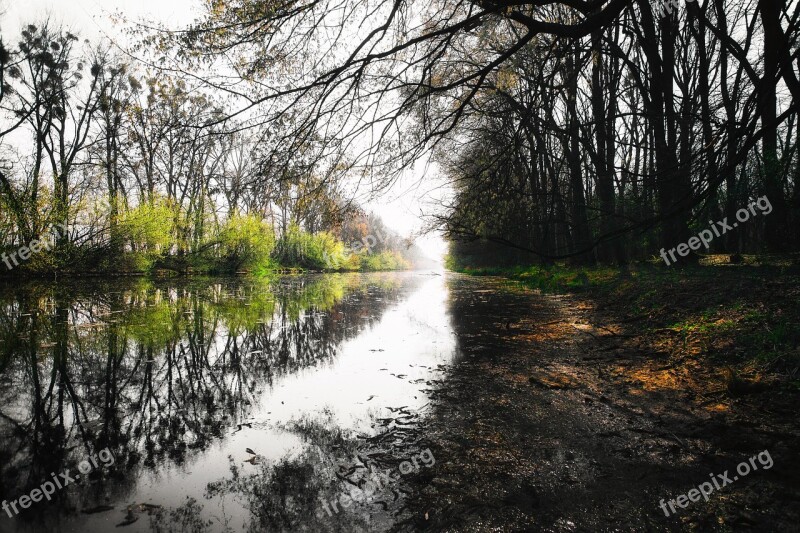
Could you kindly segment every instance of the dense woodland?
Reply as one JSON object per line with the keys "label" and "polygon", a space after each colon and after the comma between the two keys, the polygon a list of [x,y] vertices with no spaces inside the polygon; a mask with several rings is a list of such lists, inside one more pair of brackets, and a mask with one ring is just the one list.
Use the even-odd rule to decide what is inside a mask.
{"label": "dense woodland", "polygon": [[[130,45],[87,42],[48,21],[30,24],[17,36],[5,36],[2,51],[2,167],[0,193],[3,245],[11,250],[53,230],[57,241],[44,270],[99,257],[137,269],[161,266],[235,269],[272,262],[322,267],[328,257],[348,258],[353,269],[362,261],[335,247],[382,230],[352,202],[355,190],[385,191],[407,169],[424,158],[435,164],[425,180],[441,176],[454,192],[429,219],[454,242],[454,257],[464,261],[556,261],[619,263],[648,258],[685,241],[716,220],[731,219],[756,197],[767,197],[773,210],[716,239],[708,252],[796,252],[800,162],[797,2],[704,0],[665,7],[645,0],[515,2],[379,0],[206,0],[206,15],[187,28],[159,28],[128,22]],[[402,265],[401,245],[386,247],[388,266]]]}
{"label": "dense woodland", "polygon": [[[783,253],[797,251],[800,164],[797,66],[798,3],[718,1],[689,2],[667,17],[655,18],[651,4],[642,1],[623,9],[614,22],[578,38],[537,36],[486,79],[487,87],[470,102],[455,136],[439,154],[449,175],[458,184],[454,214],[445,223],[453,234],[485,238],[519,250],[506,255],[510,261],[533,256],[544,262],[566,257],[578,262],[621,263],[658,256],[661,248],[671,249],[719,220],[737,221],[736,212],[765,195],[775,210],[716,238],[709,249],[701,248],[700,253]],[[457,247],[465,261],[474,260],[475,244]]]}
{"label": "dense woodland", "polygon": [[[800,518],[800,231],[800,0],[191,0],[199,9],[192,24],[173,26],[115,15],[97,24],[106,37],[94,38],[51,18],[33,18],[17,29],[5,20],[0,0],[0,436],[0,531],[38,531],[208,531],[796,531]],[[338,272],[428,268],[417,245],[386,227],[396,214],[390,196],[420,211],[420,219],[450,242],[449,271],[352,275]],[[98,451],[111,452],[117,462],[85,471],[82,465]],[[73,471],[82,477],[49,493],[44,488]],[[368,491],[375,475],[388,482]],[[419,468],[421,452],[436,460]],[[169,12],[143,1],[159,17]]]}

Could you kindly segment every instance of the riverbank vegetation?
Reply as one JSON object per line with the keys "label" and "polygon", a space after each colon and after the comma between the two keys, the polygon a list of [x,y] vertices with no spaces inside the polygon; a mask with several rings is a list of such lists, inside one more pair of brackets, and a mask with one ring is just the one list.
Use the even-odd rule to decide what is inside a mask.
{"label": "riverbank vegetation", "polygon": [[85,41],[50,21],[24,26],[20,34],[0,44],[0,106],[3,116],[0,145],[0,275],[105,274],[145,273],[155,271],[226,273],[296,269],[338,271],[408,269],[421,256],[418,249],[385,226],[380,218],[364,211],[344,193],[344,184],[328,179],[324,165],[307,163],[298,154],[313,151],[314,140],[296,146],[282,145],[284,158],[264,156],[272,131],[240,132],[234,123],[216,123],[230,111],[221,97],[188,85],[185,78],[135,65],[111,51],[111,44]]}

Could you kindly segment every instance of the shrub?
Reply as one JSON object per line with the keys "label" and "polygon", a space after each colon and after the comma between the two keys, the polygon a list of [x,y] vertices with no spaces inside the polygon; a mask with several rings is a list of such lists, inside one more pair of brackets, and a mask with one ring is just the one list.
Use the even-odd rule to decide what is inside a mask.
{"label": "shrub", "polygon": [[253,215],[245,215],[233,214],[222,227],[217,238],[219,243],[220,257],[226,269],[235,271],[265,269],[271,267],[271,255],[275,248],[275,238],[272,227],[268,223]]}
{"label": "shrub", "polygon": [[119,237],[135,252],[157,255],[170,249],[173,243],[175,213],[175,209],[167,199],[157,199],[150,203],[146,202],[134,208],[120,214],[118,227]]}
{"label": "shrub", "polygon": [[285,266],[326,270],[339,270],[346,258],[344,248],[344,244],[329,232],[322,232],[311,234],[302,230],[296,225],[291,225],[278,243],[276,256],[279,262]]}
{"label": "shrub", "polygon": [[361,255],[361,269],[365,271],[379,271],[406,270],[411,268],[410,263],[397,252],[391,251],[386,251],[376,254]]}

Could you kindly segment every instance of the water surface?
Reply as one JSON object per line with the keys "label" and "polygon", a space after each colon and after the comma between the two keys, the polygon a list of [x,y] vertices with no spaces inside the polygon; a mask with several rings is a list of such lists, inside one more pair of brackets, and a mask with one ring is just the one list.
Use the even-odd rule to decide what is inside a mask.
{"label": "water surface", "polygon": [[108,531],[125,522],[118,531],[384,530],[402,504],[402,492],[395,486],[332,517],[319,509],[374,466],[397,464],[386,458],[417,454],[412,424],[428,403],[426,392],[457,354],[448,312],[445,277],[428,273],[306,275],[269,280],[224,279],[20,284],[0,289],[0,466],[3,500],[14,501],[69,468],[74,478],[79,464],[107,448],[113,455],[113,464],[95,459],[90,472],[52,495],[51,501],[34,502],[11,519],[6,511],[0,519],[3,531]]}

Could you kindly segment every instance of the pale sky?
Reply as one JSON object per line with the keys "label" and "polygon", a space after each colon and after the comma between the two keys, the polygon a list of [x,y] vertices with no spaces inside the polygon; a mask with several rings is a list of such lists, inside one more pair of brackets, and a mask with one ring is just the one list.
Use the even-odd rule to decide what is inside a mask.
{"label": "pale sky", "polygon": [[[72,31],[93,41],[106,37],[120,44],[125,43],[120,28],[113,25],[109,15],[118,12],[124,14],[125,18],[136,20],[143,18],[150,21],[162,23],[169,28],[178,28],[189,23],[201,14],[202,0],[0,0],[0,29],[6,41],[15,41],[21,25],[35,22],[49,15],[57,22],[62,23]],[[369,202],[363,207],[378,214],[390,228],[406,236],[419,231],[424,223],[419,215],[421,210],[430,213],[431,191],[434,187],[429,179],[419,180],[426,171],[424,164],[418,164],[414,170],[408,172],[392,190],[381,198]],[[427,235],[415,241],[430,258],[440,261],[446,252],[446,243],[437,235]],[[430,168],[429,173],[436,169]]]}

